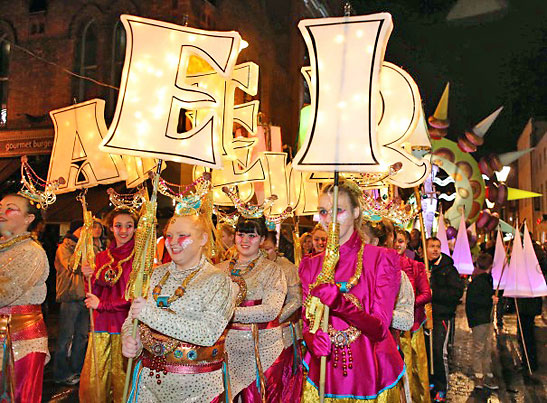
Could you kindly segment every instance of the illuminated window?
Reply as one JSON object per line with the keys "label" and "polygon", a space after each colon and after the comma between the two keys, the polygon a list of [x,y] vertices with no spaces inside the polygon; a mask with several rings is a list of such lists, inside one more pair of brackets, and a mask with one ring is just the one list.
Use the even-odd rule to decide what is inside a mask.
{"label": "illuminated window", "polygon": [[[4,41],[0,43],[0,127],[5,127],[7,124],[7,111],[8,89],[9,62],[11,46],[9,42]],[[0,37],[4,36],[0,31]]]}
{"label": "illuminated window", "polygon": [[[97,47],[98,43],[96,25],[93,20],[86,24],[78,39],[75,56],[76,58],[76,71],[83,76],[97,79],[98,70],[97,57]],[[81,102],[90,99],[92,96],[93,83],[87,80],[77,79],[77,84],[75,94],[77,98],[78,102]]]}

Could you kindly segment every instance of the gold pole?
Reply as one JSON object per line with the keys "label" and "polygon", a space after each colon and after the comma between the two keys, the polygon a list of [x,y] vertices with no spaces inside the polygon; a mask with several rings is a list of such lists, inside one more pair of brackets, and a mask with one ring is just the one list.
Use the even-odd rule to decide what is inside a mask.
{"label": "gold pole", "polygon": [[[128,358],[124,388],[122,402],[127,402],[129,387],[131,380],[131,374],[133,363],[133,358]],[[157,192],[163,160],[158,160],[157,172],[154,178],[152,195],[150,201],[151,205],[155,203],[157,199]],[[147,251],[150,247],[149,240],[147,236],[144,246],[139,267],[143,271],[146,263]],[[134,295],[138,295],[142,296],[144,291],[142,286],[143,284],[142,280],[140,281],[136,281]],[[139,321],[137,319],[133,319],[131,336],[136,339]],[[144,276],[144,273],[140,274]]]}
{"label": "gold pole", "polygon": [[[422,208],[421,197],[419,191],[419,187],[414,187],[414,193],[415,197],[419,214],[419,218],[421,231],[422,244],[423,252],[424,263],[426,270],[428,281],[430,276],[429,262],[427,256],[427,243],[425,231],[425,227]],[[430,361],[430,373],[432,376],[434,372],[433,361],[433,335],[432,331],[433,327],[432,311],[432,307],[431,303],[425,304],[426,320],[425,327],[430,330],[429,343],[430,355],[429,353]]]}

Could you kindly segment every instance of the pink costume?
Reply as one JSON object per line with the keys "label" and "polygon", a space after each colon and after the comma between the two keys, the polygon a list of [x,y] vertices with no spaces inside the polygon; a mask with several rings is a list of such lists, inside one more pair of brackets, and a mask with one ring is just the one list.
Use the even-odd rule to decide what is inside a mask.
{"label": "pink costume", "polygon": [[[398,388],[394,388],[398,383],[404,372],[404,365],[392,335],[389,331],[394,307],[401,280],[399,258],[396,252],[370,245],[365,245],[363,255],[363,272],[358,282],[348,293],[341,293],[334,284],[325,284],[317,287],[311,292],[330,306],[329,332],[330,340],[335,339],[337,334],[341,339],[353,341],[348,347],[334,345],[320,329],[315,336],[309,333],[309,323],[305,316],[305,306],[303,316],[303,324],[304,338],[309,350],[304,360],[309,372],[302,399],[306,401],[318,401],[317,392],[319,381],[320,355],[327,355],[325,397],[331,401],[342,398],[344,401],[374,399],[396,393],[398,399]],[[347,287],[346,283],[355,273],[358,255],[362,242],[357,232],[354,232],[350,239],[340,247],[340,257],[335,274],[335,281],[340,284],[342,291]],[[303,288],[304,302],[309,294],[309,289],[322,269],[324,254],[303,259],[300,266],[300,276]]]}
{"label": "pink costume", "polygon": [[411,259],[405,256],[400,256],[401,269],[406,273],[413,287],[415,294],[414,324],[410,331],[414,332],[420,328],[426,319],[425,308],[424,308],[427,303],[431,302],[431,291],[424,264]]}
{"label": "pink costume", "polygon": [[131,301],[125,300],[125,291],[132,269],[134,242],[134,238],[118,248],[114,241],[108,249],[95,256],[96,269],[92,277],[92,293],[98,297],[100,301],[97,309],[93,311],[94,315],[95,330],[93,338],[97,355],[96,359],[98,367],[97,375],[99,379],[95,379],[96,370],[93,363],[92,342],[90,338],[81,377],[79,393],[80,402],[118,402],[122,401],[125,376],[125,368],[124,359],[121,353],[121,329],[130,309]]}

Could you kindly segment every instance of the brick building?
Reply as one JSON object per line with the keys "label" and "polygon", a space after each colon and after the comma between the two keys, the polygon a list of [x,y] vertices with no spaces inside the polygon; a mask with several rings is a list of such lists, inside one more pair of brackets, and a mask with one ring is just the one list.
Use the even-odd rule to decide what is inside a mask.
{"label": "brick building", "polygon": [[[48,114],[51,110],[97,97],[106,100],[106,118],[108,123],[113,114],[117,97],[117,90],[69,75],[66,70],[115,86],[119,84],[125,53],[125,32],[119,20],[120,15],[126,13],[194,27],[213,30],[237,30],[250,46],[241,53],[238,62],[253,61],[260,66],[259,92],[256,97],[261,103],[261,110],[267,122],[280,126],[285,144],[293,144],[297,133],[299,111],[305,96],[304,83],[299,69],[307,63],[304,43],[297,28],[298,21],[304,18],[340,15],[339,2],[313,0],[96,0],[0,0],[0,38],[5,39],[0,45],[0,183],[4,182],[19,167],[18,156],[22,154],[42,154],[32,161],[47,171],[48,152],[53,136],[53,128]],[[20,141],[16,146],[7,144],[12,140]]]}

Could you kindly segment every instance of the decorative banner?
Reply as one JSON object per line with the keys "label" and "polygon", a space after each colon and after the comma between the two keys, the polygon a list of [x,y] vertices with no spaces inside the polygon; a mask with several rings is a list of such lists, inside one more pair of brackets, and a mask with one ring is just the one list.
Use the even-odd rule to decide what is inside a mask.
{"label": "decorative banner", "polygon": [[[107,152],[162,159],[214,168],[221,168],[220,141],[224,119],[224,104],[215,94],[206,88],[188,84],[187,77],[191,55],[203,59],[214,71],[227,80],[231,79],[240,47],[241,36],[236,32],[218,32],[201,30],[129,15],[122,15],[121,20],[126,32],[127,43],[125,60],[115,114],[107,136],[101,144],[101,149]],[[203,110],[207,111],[200,124],[187,131],[179,127],[179,120],[185,110]]]}
{"label": "decorative banner", "polygon": [[454,261],[454,265],[457,269],[460,274],[464,275],[468,275],[472,274],[474,270],[473,261],[471,253],[470,248],[465,222],[465,217],[462,213],[456,241],[452,257]]}
{"label": "decorative banner", "polygon": [[77,189],[87,188],[101,184],[108,184],[127,179],[127,175],[125,167],[121,157],[99,151],[99,145],[107,131],[104,119],[104,113],[105,101],[100,99],[92,100],[51,111],[50,115],[54,123],[55,135],[55,141],[51,155],[48,176],[48,181],[62,177],[65,181],[60,185],[56,193],[59,194],[73,191]]}
{"label": "decorative banner", "polygon": [[388,39],[393,27],[391,17],[387,12],[372,15],[334,18],[309,19],[300,21],[299,26],[309,52],[311,66],[302,70],[310,89],[312,115],[305,141],[295,157],[293,165],[295,169],[307,171],[381,172],[388,171],[389,167],[382,164],[376,129],[377,125],[379,97],[379,73]]}

